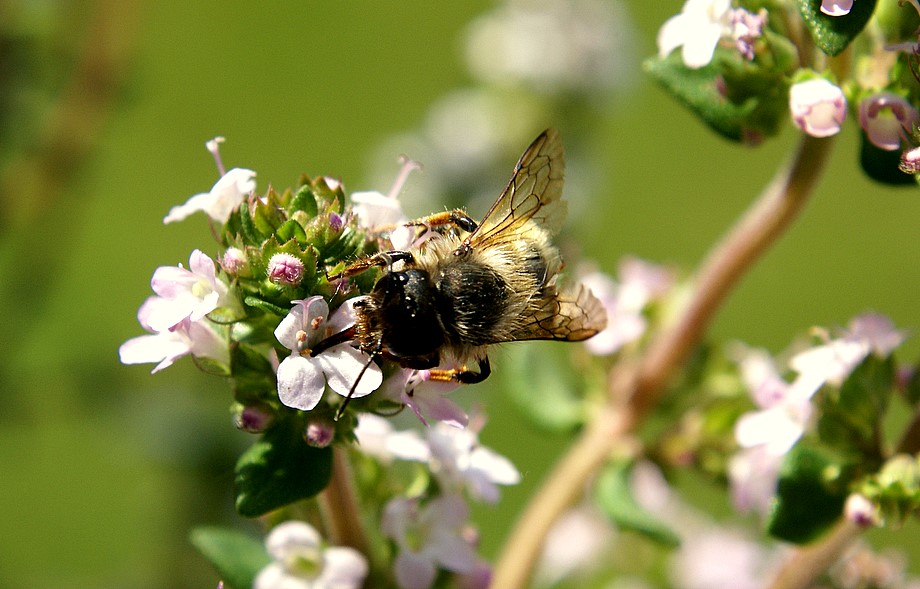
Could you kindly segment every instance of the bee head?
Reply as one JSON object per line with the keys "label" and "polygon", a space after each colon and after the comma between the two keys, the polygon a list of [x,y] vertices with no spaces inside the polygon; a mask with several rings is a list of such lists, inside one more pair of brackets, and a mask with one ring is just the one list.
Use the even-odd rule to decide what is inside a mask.
{"label": "bee head", "polygon": [[380,330],[382,347],[389,354],[399,360],[403,366],[420,369],[436,367],[440,362],[439,350],[444,344],[444,333],[439,320],[436,304],[436,293],[427,271],[415,268],[405,270],[385,273],[377,282],[371,295],[376,317],[376,327]]}

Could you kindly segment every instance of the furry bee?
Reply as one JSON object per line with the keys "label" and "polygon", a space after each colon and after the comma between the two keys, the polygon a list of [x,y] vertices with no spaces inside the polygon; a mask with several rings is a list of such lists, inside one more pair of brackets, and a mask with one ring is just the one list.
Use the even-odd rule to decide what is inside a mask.
{"label": "furry bee", "polygon": [[[373,358],[382,356],[410,369],[431,369],[431,379],[471,384],[483,381],[491,372],[487,351],[492,344],[523,340],[582,341],[604,329],[608,317],[601,303],[582,285],[568,291],[557,286],[557,276],[563,264],[559,252],[550,240],[565,219],[566,203],[561,199],[564,162],[563,149],[558,133],[550,128],[538,136],[521,156],[505,189],[478,224],[459,209],[438,214],[411,223],[426,228],[441,228],[421,246],[405,251],[383,251],[350,265],[343,274],[349,277],[375,266],[387,267],[370,294],[354,303],[356,322],[351,329],[331,337],[328,345],[352,340]],[[455,361],[461,368],[436,370],[445,359]],[[467,367],[475,361],[478,371]]]}

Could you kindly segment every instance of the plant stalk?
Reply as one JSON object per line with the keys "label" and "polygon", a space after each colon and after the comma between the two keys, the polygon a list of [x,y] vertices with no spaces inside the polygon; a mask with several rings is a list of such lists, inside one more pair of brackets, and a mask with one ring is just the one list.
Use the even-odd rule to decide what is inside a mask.
{"label": "plant stalk", "polygon": [[608,404],[598,412],[556,466],[526,508],[506,541],[495,568],[491,585],[492,589],[522,589],[526,586],[538,560],[545,538],[555,521],[581,496],[588,481],[605,462],[618,444],[624,443],[662,396],[665,386],[702,337],[719,307],[742,276],[787,229],[805,204],[824,168],[833,142],[804,135],[792,160],[780,170],[758,199],[728,234],[711,252],[699,269],[693,296],[677,322],[654,340],[635,371],[626,376],[613,379]]}

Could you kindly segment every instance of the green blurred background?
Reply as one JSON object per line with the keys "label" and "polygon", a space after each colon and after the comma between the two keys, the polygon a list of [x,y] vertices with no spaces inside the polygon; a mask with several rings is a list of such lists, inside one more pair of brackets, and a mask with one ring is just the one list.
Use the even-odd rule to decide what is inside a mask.
{"label": "green blurred background", "polygon": [[[387,189],[371,172],[375,152],[386,138],[422,126],[433,103],[450,91],[474,84],[460,51],[471,20],[497,5],[485,1],[440,3],[416,0],[332,2],[63,2],[0,2],[1,173],[0,253],[3,314],[0,409],[0,587],[214,587],[218,577],[187,542],[191,526],[235,521],[231,492],[233,461],[252,439],[232,428],[226,383],[198,373],[188,360],[152,377],[147,366],[122,367],[116,358],[119,343],[142,332],[134,317],[155,267],[185,262],[194,247],[216,253],[203,216],[165,227],[160,221],[169,207],[211,186],[217,175],[203,143],[217,134],[228,137],[222,152],[228,165],[257,169],[259,188],[290,185],[301,172],[339,176],[350,190]],[[607,101],[584,108],[580,125],[593,132],[583,149],[598,165],[595,195],[574,195],[568,234],[578,236],[582,254],[613,274],[619,257],[629,253],[690,270],[765,184],[796,139],[792,129],[757,149],[734,146],[713,135],[642,75],[640,60],[654,53],[655,31],[683,2],[619,2],[631,40],[621,57],[628,75]],[[920,198],[917,188],[888,189],[869,182],[857,170],[857,128],[849,119],[816,197],[789,234],[750,273],[719,315],[713,333],[778,350],[810,326],[844,324],[856,313],[875,308],[915,331],[920,270],[916,245]],[[462,404],[483,403],[490,416],[484,442],[512,458],[524,474],[523,484],[505,492],[502,505],[480,510],[484,553],[494,555],[507,527],[567,439],[529,430],[495,391],[499,378],[457,395]],[[498,191],[513,165],[513,155],[488,182]],[[569,186],[587,183],[570,168]],[[526,136],[558,123],[552,116]],[[915,356],[920,347],[913,340],[904,351]]]}

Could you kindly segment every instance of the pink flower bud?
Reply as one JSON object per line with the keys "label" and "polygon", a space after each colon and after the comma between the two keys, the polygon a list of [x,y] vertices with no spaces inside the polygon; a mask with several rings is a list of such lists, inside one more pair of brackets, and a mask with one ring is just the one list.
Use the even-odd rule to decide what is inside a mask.
{"label": "pink flower bud", "polygon": [[817,78],[795,84],[790,88],[789,99],[790,110],[794,123],[806,133],[814,137],[827,137],[839,133],[846,114],[846,100],[841,89],[827,80],[821,78]]}
{"label": "pink flower bud", "polygon": [[242,250],[232,247],[227,249],[221,257],[220,261],[221,265],[226,272],[231,275],[238,275],[247,263],[246,257]]}
{"label": "pink flower bud", "polygon": [[852,494],[847,499],[845,503],[844,510],[845,517],[851,522],[862,528],[866,528],[878,525],[880,522],[880,518],[877,506],[863,495],[857,494]]}
{"label": "pink flower bud", "polygon": [[269,279],[276,284],[283,284],[296,286],[302,281],[304,273],[304,264],[299,258],[287,253],[280,252],[273,255],[269,261],[267,271]]}
{"label": "pink flower bud", "polygon": [[304,439],[309,446],[317,448],[325,448],[331,444],[335,436],[335,425],[327,419],[323,418],[312,418],[307,425],[304,434]]}
{"label": "pink flower bud", "polygon": [[236,427],[242,431],[249,433],[262,433],[272,426],[275,420],[275,415],[268,407],[259,405],[252,405],[240,408],[234,419]]}
{"label": "pink flower bud", "polygon": [[901,156],[901,160],[899,166],[900,170],[908,174],[916,174],[920,173],[920,147],[903,152]]}

